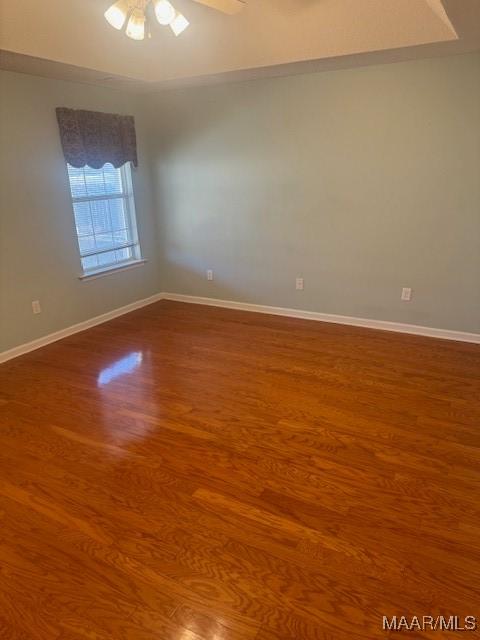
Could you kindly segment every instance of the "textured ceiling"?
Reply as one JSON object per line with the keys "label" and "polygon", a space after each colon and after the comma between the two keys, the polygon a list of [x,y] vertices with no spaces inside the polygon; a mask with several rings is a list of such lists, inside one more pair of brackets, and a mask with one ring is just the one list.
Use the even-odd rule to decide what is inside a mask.
{"label": "textured ceiling", "polygon": [[296,64],[299,69],[332,63],[338,67],[343,59],[356,63],[365,56],[392,58],[392,52],[411,50],[425,53],[425,47],[456,46],[458,50],[473,50],[480,37],[480,0],[346,0],[248,0],[244,12],[234,16],[226,16],[189,0],[172,0],[188,18],[192,26],[177,39],[168,29],[154,25],[152,39],[136,43],[110,27],[103,18],[103,13],[113,0],[0,0],[0,47],[3,51],[2,67],[42,75],[66,75],[70,78],[84,81],[135,85],[198,81],[207,78],[252,77],[279,72],[294,72]]}

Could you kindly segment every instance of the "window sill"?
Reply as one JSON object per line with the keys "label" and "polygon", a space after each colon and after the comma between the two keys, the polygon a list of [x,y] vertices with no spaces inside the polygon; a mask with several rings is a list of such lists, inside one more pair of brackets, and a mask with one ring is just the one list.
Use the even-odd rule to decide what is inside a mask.
{"label": "window sill", "polygon": [[89,281],[123,271],[129,270],[145,264],[148,261],[145,259],[140,259],[138,260],[134,260],[120,265],[116,265],[108,267],[104,269],[100,269],[79,275],[79,279],[83,281]]}

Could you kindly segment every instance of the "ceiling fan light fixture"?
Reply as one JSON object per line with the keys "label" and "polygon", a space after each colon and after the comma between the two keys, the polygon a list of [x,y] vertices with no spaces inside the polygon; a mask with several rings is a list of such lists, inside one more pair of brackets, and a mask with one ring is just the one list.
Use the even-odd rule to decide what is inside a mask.
{"label": "ceiling fan light fixture", "polygon": [[140,8],[136,8],[131,12],[130,18],[128,22],[126,31],[126,35],[132,39],[137,40],[143,40],[145,37],[145,20],[146,20],[144,11]]}
{"label": "ceiling fan light fixture", "polygon": [[110,8],[105,11],[104,16],[108,23],[117,30],[121,30],[124,26],[129,12],[130,6],[129,0],[117,0]]}
{"label": "ceiling fan light fixture", "polygon": [[168,0],[154,0],[154,11],[158,22],[163,26],[168,26],[175,20],[176,16],[176,10]]}
{"label": "ceiling fan light fixture", "polygon": [[[163,26],[170,26],[175,36],[179,36],[190,24],[183,14],[177,11],[169,0],[116,0],[104,13],[105,20],[114,28],[119,31],[124,30],[128,37],[135,40],[144,40],[146,35],[150,38],[151,34],[150,28],[152,8],[158,23]],[[245,4],[245,0],[193,0],[200,4],[230,15],[238,12]]]}
{"label": "ceiling fan light fixture", "polygon": [[177,12],[173,21],[169,25],[175,35],[175,36],[179,36],[190,24],[183,14]]}

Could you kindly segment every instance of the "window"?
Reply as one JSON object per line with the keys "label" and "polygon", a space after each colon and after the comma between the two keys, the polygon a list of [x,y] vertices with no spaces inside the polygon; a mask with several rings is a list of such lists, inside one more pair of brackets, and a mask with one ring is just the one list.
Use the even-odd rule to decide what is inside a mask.
{"label": "window", "polygon": [[105,164],[101,169],[93,169],[87,166],[79,169],[67,164],[72,197],[77,235],[83,271],[85,275],[98,272],[127,264],[141,259],[140,249],[137,234],[130,164],[128,163],[116,170],[111,164]]}

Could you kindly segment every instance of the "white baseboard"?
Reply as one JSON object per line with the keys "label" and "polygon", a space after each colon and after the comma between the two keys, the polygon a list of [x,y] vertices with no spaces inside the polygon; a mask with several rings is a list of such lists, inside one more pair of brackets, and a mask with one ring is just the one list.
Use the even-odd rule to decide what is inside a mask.
{"label": "white baseboard", "polygon": [[137,301],[66,328],[47,335],[9,350],[0,353],[0,363],[4,362],[37,349],[64,338],[92,327],[106,322],[120,316],[153,303],[158,301],[162,298],[162,294],[156,294],[148,298]]}
{"label": "white baseboard", "polygon": [[161,299],[204,305],[261,313],[340,324],[423,336],[458,341],[480,344],[480,334],[433,328],[409,324],[361,318],[294,309],[255,304],[226,300],[172,293],[165,292],[161,294]]}
{"label": "white baseboard", "polygon": [[140,300],[42,337],[6,351],[0,353],[0,363],[4,362],[74,334],[103,323],[163,299],[182,302],[275,315],[369,328],[450,340],[480,344],[480,334],[449,330],[426,327],[409,324],[360,318],[287,308],[277,307],[188,295],[165,292]]}

